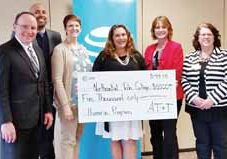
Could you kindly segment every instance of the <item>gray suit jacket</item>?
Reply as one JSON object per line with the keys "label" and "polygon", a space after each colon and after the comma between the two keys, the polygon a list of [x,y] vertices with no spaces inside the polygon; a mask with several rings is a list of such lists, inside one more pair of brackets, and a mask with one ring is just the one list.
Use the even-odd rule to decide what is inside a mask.
{"label": "gray suit jacket", "polygon": [[46,30],[47,34],[49,43],[49,51],[50,57],[52,55],[54,47],[62,42],[61,36],[59,32],[54,31],[47,29]]}
{"label": "gray suit jacket", "polygon": [[[47,74],[49,85],[49,89],[51,97],[51,103],[53,103],[53,87],[51,75],[52,74],[51,71],[52,70],[51,67],[51,58],[53,51],[55,47],[56,46],[62,42],[61,36],[59,32],[54,31],[47,29],[46,30],[47,36],[49,48],[49,57],[47,61],[46,62]],[[37,40],[36,41],[38,44]]]}

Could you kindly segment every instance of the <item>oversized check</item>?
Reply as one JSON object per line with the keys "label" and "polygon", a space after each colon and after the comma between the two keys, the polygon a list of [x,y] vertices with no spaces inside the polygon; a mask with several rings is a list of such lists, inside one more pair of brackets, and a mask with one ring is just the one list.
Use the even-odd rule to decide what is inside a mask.
{"label": "oversized check", "polygon": [[172,119],[177,117],[176,85],[175,74],[175,70],[157,70],[155,71],[122,71],[100,72],[88,72],[78,73],[78,96],[79,118],[79,122],[91,122],[114,121],[140,120],[165,119]]}

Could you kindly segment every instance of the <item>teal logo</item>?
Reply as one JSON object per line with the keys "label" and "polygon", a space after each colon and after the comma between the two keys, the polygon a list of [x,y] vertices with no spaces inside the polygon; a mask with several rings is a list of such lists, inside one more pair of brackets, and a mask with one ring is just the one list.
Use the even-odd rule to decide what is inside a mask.
{"label": "teal logo", "polygon": [[84,40],[87,46],[88,45],[90,46],[87,48],[91,48],[87,51],[89,51],[89,55],[93,57],[96,57],[98,54],[97,49],[101,49],[105,47],[106,42],[110,28],[112,27],[110,26],[101,26],[92,30],[86,34]]}

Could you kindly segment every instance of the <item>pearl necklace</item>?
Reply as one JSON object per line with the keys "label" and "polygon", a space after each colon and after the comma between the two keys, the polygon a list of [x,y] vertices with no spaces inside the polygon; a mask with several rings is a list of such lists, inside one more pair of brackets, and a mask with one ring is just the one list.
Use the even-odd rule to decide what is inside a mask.
{"label": "pearl necklace", "polygon": [[128,65],[128,64],[130,60],[130,58],[129,54],[127,54],[125,59],[123,60],[121,60],[117,54],[114,54],[115,59],[122,65]]}

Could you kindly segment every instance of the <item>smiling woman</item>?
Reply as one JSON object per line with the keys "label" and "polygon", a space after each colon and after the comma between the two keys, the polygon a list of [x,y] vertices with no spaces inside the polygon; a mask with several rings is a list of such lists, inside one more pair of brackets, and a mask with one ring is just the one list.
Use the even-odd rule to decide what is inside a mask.
{"label": "smiling woman", "polygon": [[[147,69],[152,70],[171,70],[171,69],[176,71],[177,106],[178,114],[180,112],[183,96],[183,92],[181,84],[181,79],[183,60],[183,52],[181,44],[171,40],[173,33],[173,29],[171,24],[169,20],[166,16],[158,16],[153,20],[151,28],[151,32],[153,39],[157,40],[157,43],[148,46],[145,51],[145,60],[147,67]],[[154,158],[170,159],[174,159],[178,158],[178,143],[177,139],[176,132],[177,119],[170,119],[166,120],[153,120],[149,121],[151,136],[150,141],[153,147]],[[168,87],[164,85],[153,85],[153,89],[161,89],[166,90],[164,89]]]}
{"label": "smiling woman", "polygon": [[[56,157],[61,159],[65,158],[70,159],[78,159],[78,153],[80,138],[82,131],[82,124],[78,124],[78,111],[77,82],[77,72],[82,72],[91,71],[91,65],[86,48],[77,42],[78,37],[81,32],[81,22],[79,17],[70,14],[65,17],[63,21],[64,26],[66,35],[65,41],[55,47],[51,60],[52,64],[52,78],[55,90],[54,97],[59,115],[61,128],[61,153],[56,153]],[[62,155],[58,157],[57,155]]]}
{"label": "smiling woman", "polygon": [[[143,58],[139,52],[135,49],[133,41],[131,34],[125,26],[120,24],[121,25],[113,25],[110,30],[108,35],[108,39],[104,48],[100,53],[96,59],[93,66],[93,71],[120,71],[141,70],[145,70],[145,64]],[[136,159],[137,149],[136,141],[142,137],[142,128],[141,121],[118,121],[114,122],[97,123],[96,128],[96,134],[100,135],[104,138],[111,138],[111,143],[112,159],[123,159],[123,155],[127,159]],[[130,114],[130,112],[126,112],[117,110],[113,106],[113,114],[119,115],[123,113]],[[123,96],[115,99],[109,99],[112,100],[124,100]]]}
{"label": "smiling woman", "polygon": [[215,158],[219,159],[227,157],[227,134],[226,136],[227,126],[226,124],[227,120],[227,97],[225,92],[227,92],[227,51],[220,48],[221,44],[219,31],[210,23],[201,23],[197,28],[194,35],[193,44],[195,51],[190,53],[185,57],[182,78],[182,82],[186,97],[186,111],[190,114],[193,127],[194,134],[196,138],[196,149],[198,158],[211,158],[211,154],[213,154]]}

